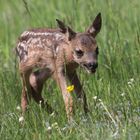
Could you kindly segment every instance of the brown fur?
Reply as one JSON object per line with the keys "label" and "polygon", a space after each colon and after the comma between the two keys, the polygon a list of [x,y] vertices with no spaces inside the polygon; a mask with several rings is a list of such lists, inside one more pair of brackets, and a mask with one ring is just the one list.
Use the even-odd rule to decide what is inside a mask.
{"label": "brown fur", "polygon": [[[89,111],[88,110],[85,92],[83,90],[78,77],[76,73],[76,69],[79,65],[83,67],[90,73],[94,73],[97,67],[97,46],[96,42],[95,37],[101,28],[101,14],[99,13],[96,17],[91,26],[83,33],[75,33],[71,28],[67,26],[61,21],[57,19],[59,29],[34,29],[23,32],[20,37],[16,49],[17,54],[19,57],[19,69],[21,74],[22,84],[23,85],[21,101],[22,111],[24,113],[27,107],[28,101],[31,95],[37,103],[41,103],[42,107],[46,107],[48,111],[53,112],[52,108],[45,102],[41,95],[41,90],[42,92],[44,82],[51,76],[57,83],[61,90],[65,105],[67,116],[70,121],[72,117],[72,110],[73,102],[71,94],[68,93],[67,88],[67,83],[66,79],[67,77],[74,86],[76,94],[78,98],[83,98],[83,104],[85,112]],[[39,71],[34,71],[35,67]]]}

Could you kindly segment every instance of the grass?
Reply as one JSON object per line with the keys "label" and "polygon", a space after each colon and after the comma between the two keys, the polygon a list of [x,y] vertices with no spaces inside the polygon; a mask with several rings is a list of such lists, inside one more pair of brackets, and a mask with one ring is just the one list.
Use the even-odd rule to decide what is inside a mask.
{"label": "grass", "polygon": [[[140,5],[139,0],[116,0],[87,0],[89,1],[81,0],[59,0],[44,0],[40,1],[32,0],[9,0],[0,1],[0,139],[6,140],[35,139],[33,140],[60,139],[87,140],[91,139],[100,140],[110,140],[114,139],[121,140],[140,140],[140,68],[140,20],[139,16],[140,10]],[[74,123],[70,125],[67,122],[64,106],[61,94],[58,88],[52,80],[48,81],[45,86],[43,93],[43,95],[49,102],[59,112],[58,116],[52,114],[48,114],[32,101],[29,106],[29,110],[25,117],[25,123],[23,127],[19,123],[20,112],[16,107],[20,105],[21,85],[19,75],[17,68],[16,59],[13,49],[15,46],[17,39],[21,32],[31,27],[56,27],[55,19],[57,18],[63,20],[77,31],[84,31],[91,23],[98,12],[102,13],[103,22],[102,29],[97,38],[100,51],[99,58],[99,67],[97,72],[94,76],[90,76],[85,72],[79,68],[79,76],[82,82],[87,95],[89,106],[91,112],[88,116],[84,116],[82,108],[75,104],[75,108]]]}

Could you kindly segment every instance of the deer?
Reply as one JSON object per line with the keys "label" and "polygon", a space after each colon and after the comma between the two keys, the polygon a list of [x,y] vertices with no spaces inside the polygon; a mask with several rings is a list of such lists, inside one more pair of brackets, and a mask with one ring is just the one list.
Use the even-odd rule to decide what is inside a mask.
{"label": "deer", "polygon": [[25,113],[30,100],[32,98],[39,104],[44,108],[46,108],[49,113],[53,112],[52,107],[48,103],[48,102],[44,100],[41,94],[43,87],[44,83],[51,77],[55,80],[62,93],[62,96],[64,101],[66,113],[68,120],[72,120],[73,116],[73,99],[71,94],[67,90],[67,79],[74,87],[75,92],[77,99],[82,99],[83,108],[85,113],[89,112],[86,95],[81,84],[77,74],[76,70],[79,66],[86,70],[89,73],[94,74],[98,66],[98,62],[97,61],[99,52],[97,43],[95,37],[100,32],[102,23],[101,13],[98,13],[90,26],[83,32],[75,32],[70,26],[66,26],[65,23],[60,20],[56,19],[59,28],[38,28],[30,29],[25,31],[19,36],[16,48],[16,53],[19,59],[18,63],[19,67],[19,71],[21,78],[22,86],[21,103],[22,113]]}

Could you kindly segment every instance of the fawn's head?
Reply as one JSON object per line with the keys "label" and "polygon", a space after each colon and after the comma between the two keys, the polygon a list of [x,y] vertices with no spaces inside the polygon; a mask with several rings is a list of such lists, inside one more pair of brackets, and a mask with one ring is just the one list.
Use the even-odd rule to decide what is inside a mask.
{"label": "fawn's head", "polygon": [[77,33],[73,31],[70,27],[65,26],[63,22],[59,20],[57,20],[59,28],[61,29],[61,31],[67,35],[70,46],[68,46],[72,48],[73,61],[74,61],[87,70],[87,72],[92,73],[94,73],[95,72],[97,67],[98,67],[97,56],[98,58],[98,48],[95,37],[99,32],[101,28],[102,21],[101,16],[101,14],[99,13],[94,20],[91,26],[83,33]]}

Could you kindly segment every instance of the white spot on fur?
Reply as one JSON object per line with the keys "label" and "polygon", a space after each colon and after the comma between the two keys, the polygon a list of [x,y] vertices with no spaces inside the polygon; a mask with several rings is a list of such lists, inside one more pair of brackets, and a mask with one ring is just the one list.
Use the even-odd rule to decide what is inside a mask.
{"label": "white spot on fur", "polygon": [[59,49],[59,47],[57,47],[56,50],[56,55],[58,53]]}
{"label": "white spot on fur", "polygon": [[27,35],[38,36],[54,36],[56,40],[59,40],[63,38],[61,34],[60,33],[52,32],[54,33],[46,32],[34,32],[30,31],[26,31],[22,33],[21,36],[22,37],[29,36]]}
{"label": "white spot on fur", "polygon": [[58,40],[62,39],[62,35],[60,34],[55,34],[56,41],[57,40]]}
{"label": "white spot on fur", "polygon": [[[53,42],[62,40],[65,37],[61,34],[63,33],[55,32],[38,32],[28,31],[24,31],[21,35],[21,37],[25,37],[29,35],[30,35],[28,39],[26,40],[24,40],[18,43],[17,48],[17,50],[21,60],[19,60],[25,62],[30,56],[30,55],[34,56],[36,55],[36,51],[33,51],[32,49],[32,53],[27,53],[29,48],[33,48],[31,49],[38,48],[45,48],[45,51],[47,48],[47,52],[50,48],[51,54],[52,52],[55,57],[56,57],[58,52],[59,47],[55,46],[53,46],[54,43]],[[41,37],[42,36],[44,37]]]}

